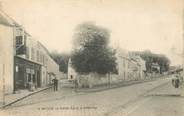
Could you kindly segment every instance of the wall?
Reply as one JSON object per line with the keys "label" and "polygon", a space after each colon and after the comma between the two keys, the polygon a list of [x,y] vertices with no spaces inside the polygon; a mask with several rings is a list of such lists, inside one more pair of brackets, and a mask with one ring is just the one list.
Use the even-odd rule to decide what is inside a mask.
{"label": "wall", "polygon": [[47,79],[47,72],[46,67],[42,66],[41,67],[41,87],[44,87],[48,84]]}
{"label": "wall", "polygon": [[[48,57],[47,67],[47,71],[50,72],[54,72],[52,73],[56,74],[56,76],[59,76],[60,72],[59,71],[59,66],[50,56],[46,56]],[[58,77],[58,78],[59,78],[60,77]]]}
{"label": "wall", "polygon": [[116,53],[117,60],[118,78],[121,80],[129,80],[129,75],[128,77],[129,71],[129,64],[130,60],[128,51],[124,49],[118,48],[117,49],[117,55]]}
{"label": "wall", "polygon": [[91,87],[101,85],[108,84],[109,80],[108,81],[108,76],[106,75],[102,75],[95,73],[89,73],[91,74],[83,75],[77,75],[78,81],[79,88],[80,87],[86,87],[93,88]]}
{"label": "wall", "polygon": [[[3,77],[6,77],[5,78],[5,92],[8,93],[12,93],[13,91],[13,62],[14,64],[13,60],[14,54],[13,49],[14,51],[13,46],[13,28],[11,27],[5,26],[0,24],[0,82],[1,90],[2,91],[3,79],[2,81]],[[4,76],[3,75],[3,67],[4,69]],[[1,91],[0,94],[1,93],[2,93]]]}
{"label": "wall", "polygon": [[119,75],[115,74],[109,74],[111,75],[107,74],[102,75],[100,74],[95,73],[91,73],[87,75],[80,75],[78,74],[77,76],[79,88],[82,87],[87,87],[92,88],[94,86],[106,85],[109,86],[111,84],[115,84],[123,82],[124,80],[123,81],[120,77],[119,79]]}

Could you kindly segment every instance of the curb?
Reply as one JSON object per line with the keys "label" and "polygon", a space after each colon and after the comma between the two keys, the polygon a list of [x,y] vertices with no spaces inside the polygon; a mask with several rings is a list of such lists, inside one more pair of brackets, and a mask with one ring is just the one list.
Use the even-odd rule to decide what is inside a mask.
{"label": "curb", "polygon": [[52,87],[53,86],[49,86],[49,87],[44,88],[38,91],[33,92],[23,97],[19,98],[18,99],[14,101],[9,103],[2,106],[0,106],[0,109],[3,109],[7,107],[12,105],[13,104],[26,98],[30,96],[43,91],[48,89]]}

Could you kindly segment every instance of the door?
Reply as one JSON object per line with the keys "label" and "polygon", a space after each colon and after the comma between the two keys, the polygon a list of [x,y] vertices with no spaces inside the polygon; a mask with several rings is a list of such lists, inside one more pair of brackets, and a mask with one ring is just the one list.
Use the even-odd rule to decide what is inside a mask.
{"label": "door", "polygon": [[23,89],[25,88],[24,84],[25,86],[24,81],[24,75],[25,71],[24,73],[24,67],[22,66],[18,66],[18,70],[16,72],[15,85],[16,83],[16,89]]}
{"label": "door", "polygon": [[37,86],[40,87],[41,87],[41,80],[40,75],[40,71],[38,70],[37,72],[36,70],[37,76],[36,80],[37,78]]}

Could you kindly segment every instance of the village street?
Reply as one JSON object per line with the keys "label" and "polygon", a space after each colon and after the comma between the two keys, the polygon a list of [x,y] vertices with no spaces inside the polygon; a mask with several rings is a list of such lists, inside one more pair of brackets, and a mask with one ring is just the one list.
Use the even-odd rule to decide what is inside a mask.
{"label": "village street", "polygon": [[0,116],[184,116],[184,19],[184,0],[111,0],[17,0],[14,2],[11,0],[0,0]]}
{"label": "village street", "polygon": [[39,115],[46,116],[44,115],[73,116],[92,116],[96,115],[103,116],[127,116],[125,115],[132,116],[148,116],[146,115],[155,116],[174,116],[172,115],[178,116],[182,116],[182,111],[184,101],[183,97],[179,96],[180,92],[180,89],[176,89],[172,87],[170,77],[165,79],[159,79],[155,81],[142,83],[109,90],[98,92],[85,93],[79,92],[75,94],[74,89],[68,88],[62,88],[57,92],[53,92],[53,90],[47,90],[29,97],[1,111],[8,116],[16,115],[17,116],[25,116]]}

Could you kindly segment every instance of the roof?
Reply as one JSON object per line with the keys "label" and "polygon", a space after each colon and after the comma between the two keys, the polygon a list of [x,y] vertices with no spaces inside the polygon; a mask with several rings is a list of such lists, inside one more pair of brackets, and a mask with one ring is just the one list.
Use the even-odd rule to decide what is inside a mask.
{"label": "roof", "polygon": [[[15,21],[14,19],[7,15],[4,11],[0,9],[0,24],[4,25],[9,26],[19,27],[21,31],[22,30],[24,29],[23,26],[22,26]],[[31,36],[29,33],[24,30],[24,31],[27,35]]]}
{"label": "roof", "polygon": [[[0,24],[12,27],[18,27],[16,28],[22,31],[24,31],[24,33],[28,35],[28,36],[32,36],[31,35],[23,29],[25,28],[23,26],[18,24],[14,19],[7,15],[4,11],[0,9]],[[44,49],[49,56],[50,58],[50,54],[48,50],[43,44],[38,41],[37,41],[40,46]],[[57,64],[54,60],[53,61]]]}
{"label": "roof", "polygon": [[50,52],[48,50],[41,42],[37,41],[39,45],[43,48],[48,55],[50,55]]}
{"label": "roof", "polygon": [[4,11],[0,10],[0,24],[2,24],[8,26],[20,26],[17,22],[7,15]]}

